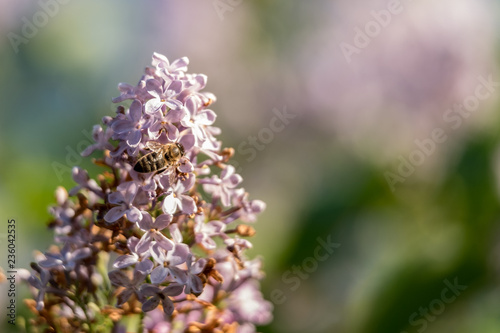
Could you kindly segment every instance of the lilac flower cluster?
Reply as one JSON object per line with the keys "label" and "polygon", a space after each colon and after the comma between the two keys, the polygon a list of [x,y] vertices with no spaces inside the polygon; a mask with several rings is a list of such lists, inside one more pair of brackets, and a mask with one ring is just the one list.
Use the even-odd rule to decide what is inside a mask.
{"label": "lilac flower cluster", "polygon": [[[208,108],[216,99],[213,94],[201,91],[207,83],[206,75],[186,73],[189,59],[183,58],[170,62],[165,56],[154,53],[152,63],[136,86],[119,84],[121,95],[114,100],[118,105],[116,117],[103,117],[104,127],[97,125],[93,128],[94,143],[81,153],[84,157],[100,150],[104,154],[95,163],[106,170],[94,180],[80,167],[73,168],[73,178],[77,185],[68,192],[61,187],[56,190],[57,205],[49,210],[54,218],[49,226],[54,230],[56,244],[38,262],[32,264],[33,274],[27,279],[37,296],[30,304],[38,317],[37,324],[51,327],[57,331],[93,331],[93,326],[117,330],[127,316],[139,316],[143,332],[255,332],[255,325],[267,324],[271,319],[272,305],[263,299],[258,282],[263,276],[259,259],[247,260],[243,251],[253,246],[246,238],[254,235],[254,229],[249,225],[266,206],[261,200],[249,200],[247,192],[240,186],[242,179],[228,162],[235,150],[221,147],[221,142],[216,139],[221,130],[213,125],[217,115]],[[134,172],[134,165],[141,157],[151,152],[148,148],[152,142],[163,145],[179,143],[186,151],[176,164],[166,169],[148,173]]]}

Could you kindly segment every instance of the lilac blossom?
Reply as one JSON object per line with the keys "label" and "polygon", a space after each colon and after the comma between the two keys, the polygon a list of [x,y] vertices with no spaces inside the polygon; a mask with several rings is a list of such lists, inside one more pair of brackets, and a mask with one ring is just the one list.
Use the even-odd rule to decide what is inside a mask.
{"label": "lilac blossom", "polygon": [[87,171],[82,169],[78,167],[74,167],[72,170],[73,179],[78,185],[74,187],[69,191],[69,195],[73,196],[81,190],[79,189],[85,188],[100,194],[101,189],[98,185],[95,180],[91,179],[90,178]]}
{"label": "lilac blossom", "polygon": [[[208,84],[206,75],[187,73],[188,58],[183,58],[170,62],[165,56],[154,53],[151,67],[147,67],[137,85],[119,84],[120,96],[112,101],[119,103],[127,101],[129,106],[119,105],[115,116],[102,118],[103,125],[93,126],[94,143],[82,152],[83,157],[102,150],[102,158],[95,158],[95,164],[104,168],[103,173],[91,178],[86,170],[78,167],[73,168],[73,180],[77,183],[68,193],[62,186],[56,190],[56,206],[49,208],[53,218],[49,225],[55,232],[55,250],[49,251],[33,265],[34,273],[26,279],[35,291],[34,308],[37,312],[40,327],[48,323],[53,331],[78,331],[83,323],[101,319],[89,300],[97,299],[103,303],[100,311],[113,316],[113,331],[124,331],[120,316],[136,315],[135,309],[141,308],[142,327],[165,332],[222,331],[255,332],[255,326],[270,322],[272,306],[260,295],[258,281],[264,277],[260,258],[248,260],[244,252],[253,246],[248,239],[254,233],[241,222],[255,222],[257,215],[266,208],[261,200],[250,200],[247,192],[240,186],[242,178],[229,163],[232,148],[222,149],[222,144],[217,138],[221,131],[213,125],[216,119],[215,111],[207,108],[217,100],[213,94],[201,90]],[[185,154],[177,161],[169,161],[170,167],[145,174],[134,171],[133,167],[142,156],[151,153],[151,143],[169,146],[172,142],[182,145]],[[169,156],[150,155],[156,158],[165,158]]]}
{"label": "lilac blossom", "polygon": [[142,117],[142,103],[136,99],[132,103],[127,114],[119,116],[123,116],[112,121],[111,122],[111,128],[115,134],[114,133],[113,138],[118,139],[124,140],[130,147],[134,148],[138,146],[141,141],[142,137],[142,127],[147,123],[148,119]]}
{"label": "lilac blossom", "polygon": [[[181,102],[175,98],[182,90],[182,81],[174,81],[168,82],[168,87],[161,86],[158,81],[154,80],[149,80],[146,84],[150,86],[148,92],[153,98],[149,100],[145,105],[145,113],[151,115],[155,115],[158,113],[163,113],[168,107],[168,110],[180,110],[183,106]],[[167,112],[168,115],[171,112]]]}
{"label": "lilac blossom", "polygon": [[210,193],[215,197],[219,198],[224,206],[230,206],[230,199],[233,193],[236,186],[242,181],[242,177],[235,173],[235,168],[229,164],[221,173],[220,179],[216,174],[210,178],[199,182],[205,185],[203,185],[204,190]]}
{"label": "lilac blossom", "polygon": [[95,143],[87,147],[81,154],[84,157],[89,155],[96,150],[110,150],[114,148],[109,141],[114,132],[111,128],[107,128],[104,131],[100,125],[95,125],[93,129],[92,136],[95,142]]}
{"label": "lilac blossom", "polygon": [[172,249],[174,245],[173,241],[166,237],[161,231],[166,228],[171,221],[172,217],[171,215],[163,214],[159,216],[154,221],[148,212],[142,212],[142,219],[138,222],[138,226],[141,230],[145,232],[137,245],[137,250],[143,252],[152,249],[153,245],[158,244],[163,250],[168,251]]}
{"label": "lilac blossom", "polygon": [[208,250],[216,248],[216,244],[212,237],[218,236],[222,236],[226,226],[223,222],[215,220],[207,222],[204,221],[205,218],[202,216],[197,216],[195,219],[195,225],[194,229],[195,237],[196,242],[201,245]]}
{"label": "lilac blossom", "polygon": [[209,138],[209,134],[206,129],[208,125],[209,126],[213,124],[216,118],[216,114],[211,110],[205,109],[207,110],[200,111],[201,105],[201,99],[197,96],[191,96],[187,98],[185,103],[185,107],[187,111],[181,121],[182,125],[190,129],[192,133],[196,138],[198,143],[203,142]]}
{"label": "lilac blossom", "polygon": [[193,293],[196,294],[200,294],[203,290],[203,285],[201,280],[198,275],[202,272],[206,264],[206,259],[202,258],[197,261],[193,261],[193,255],[189,254],[186,260],[187,270],[187,280],[185,284],[185,289],[184,293],[187,294]]}
{"label": "lilac blossom", "polygon": [[39,262],[39,265],[43,268],[55,268],[61,266],[64,270],[69,271],[73,270],[78,263],[91,255],[91,250],[88,248],[82,248],[72,251],[69,244],[66,244],[61,250],[61,252],[56,254],[47,252],[45,253],[46,259]]}
{"label": "lilac blossom", "polygon": [[167,214],[174,214],[179,210],[187,214],[193,214],[196,208],[196,204],[193,198],[185,194],[188,191],[192,188],[196,180],[194,174],[189,174],[185,181],[180,181],[172,185],[169,181],[168,177],[162,177],[160,181],[163,187],[168,189],[167,194],[163,202],[162,210]]}
{"label": "lilac blossom", "polygon": [[110,209],[104,217],[107,222],[114,222],[126,214],[128,219],[132,222],[136,222],[141,220],[142,216],[140,210],[136,207],[132,205],[132,203],[137,193],[138,187],[136,183],[132,182],[124,183],[117,187],[118,191],[113,193],[109,194],[108,199],[110,203],[120,205]]}
{"label": "lilac blossom", "polygon": [[44,305],[44,298],[48,285],[48,281],[50,277],[49,271],[41,269],[40,273],[40,277],[35,276],[33,275],[28,278],[28,282],[35,288],[38,290],[38,294],[36,298],[36,309],[39,311],[43,309]]}
{"label": "lilac blossom", "polygon": [[264,300],[257,284],[253,281],[247,281],[239,286],[231,295],[228,299],[228,308],[232,310],[239,318],[238,319],[240,320],[257,324],[262,324],[267,323],[271,319],[270,315],[272,308],[272,304]]}
{"label": "lilac blossom", "polygon": [[153,267],[153,263],[149,260],[147,260],[150,256],[149,248],[145,251],[140,251],[139,246],[139,242],[140,240],[135,237],[130,237],[127,241],[127,246],[131,254],[122,255],[115,260],[113,267],[120,269],[135,265],[135,270],[140,272],[146,275],[151,272]]}
{"label": "lilac blossom", "polygon": [[153,285],[145,284],[141,286],[140,295],[143,297],[150,297],[143,303],[142,310],[146,312],[156,309],[161,302],[165,315],[170,316],[174,310],[174,305],[172,301],[169,296],[177,296],[182,293],[183,287],[181,284],[171,284],[168,286],[161,289],[157,286]]}
{"label": "lilac blossom", "polygon": [[158,246],[153,247],[152,255],[155,261],[158,265],[151,273],[151,282],[155,284],[160,284],[165,281],[167,277],[176,282],[183,284],[186,282],[186,272],[175,266],[185,263],[189,250],[187,244],[175,244],[171,251],[166,251]]}
{"label": "lilac blossom", "polygon": [[134,271],[134,275],[131,280],[124,272],[119,270],[114,270],[116,271],[111,271],[108,275],[110,280],[114,285],[124,287],[124,289],[117,297],[117,307],[123,304],[134,294],[141,300],[143,295],[140,293],[138,288],[142,285],[145,276],[142,272]]}

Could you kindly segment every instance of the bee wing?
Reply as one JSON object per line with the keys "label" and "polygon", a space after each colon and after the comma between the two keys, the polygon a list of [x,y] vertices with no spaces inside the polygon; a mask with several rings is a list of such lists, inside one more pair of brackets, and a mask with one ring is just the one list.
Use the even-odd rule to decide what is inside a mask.
{"label": "bee wing", "polygon": [[148,141],[146,144],[146,148],[157,153],[163,150],[164,149],[164,145],[154,141]]}
{"label": "bee wing", "polygon": [[177,179],[177,177],[176,166],[174,165],[167,167],[168,172],[169,182],[170,186],[174,186]]}

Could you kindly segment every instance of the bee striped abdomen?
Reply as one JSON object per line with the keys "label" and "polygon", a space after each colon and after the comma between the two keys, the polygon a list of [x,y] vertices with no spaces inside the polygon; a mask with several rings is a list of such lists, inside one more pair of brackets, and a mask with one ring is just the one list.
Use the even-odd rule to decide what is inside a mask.
{"label": "bee striped abdomen", "polygon": [[153,152],[142,157],[138,160],[134,167],[134,171],[142,173],[147,173],[157,171],[162,169],[167,166],[167,162],[165,160],[162,156],[158,154]]}

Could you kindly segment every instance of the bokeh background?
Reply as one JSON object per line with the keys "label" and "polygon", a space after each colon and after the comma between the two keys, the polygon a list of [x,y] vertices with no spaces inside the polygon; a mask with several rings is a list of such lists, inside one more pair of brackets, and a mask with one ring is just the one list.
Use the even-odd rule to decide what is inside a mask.
{"label": "bokeh background", "polygon": [[[208,74],[208,89],[219,98],[214,107],[224,146],[237,148],[235,159],[251,197],[265,200],[268,209],[259,218],[251,256],[262,256],[267,276],[262,286],[266,299],[275,298],[274,321],[260,332],[375,333],[426,332],[491,333],[500,331],[500,149],[499,84],[491,84],[489,94],[469,112],[458,112],[460,105],[474,97],[481,77],[500,83],[498,44],[498,3],[485,0],[356,1],[242,0],[143,1],[121,0],[0,0],[0,22],[0,209],[5,233],[7,218],[16,218],[18,268],[29,266],[35,249],[44,250],[50,245],[52,234],[46,230],[47,207],[54,202],[53,192],[57,186],[73,187],[69,168],[78,164],[94,175],[100,170],[78,155],[89,142],[87,135],[103,116],[113,114],[118,82],[136,83],[155,50],[172,59],[189,56],[189,71]],[[271,123],[277,109],[295,116],[252,156],[241,148]],[[328,240],[339,245],[322,261],[313,259],[318,245]],[[427,142],[441,128],[447,140],[431,143],[425,155],[414,141]],[[57,4],[45,23],[41,15],[48,2]],[[451,302],[447,283],[463,285]],[[5,235],[0,240],[1,266],[6,267]],[[27,313],[18,294],[18,316]],[[40,26],[33,31],[25,26],[36,19]],[[13,36],[30,36],[16,45]],[[2,332],[17,331],[10,326],[3,326]],[[367,28],[371,37],[358,35]],[[409,166],[411,155],[418,165]],[[4,288],[0,300],[7,300]]]}

